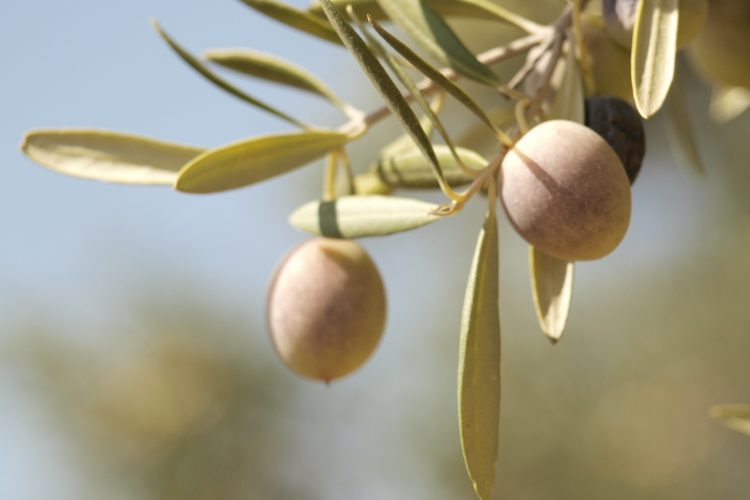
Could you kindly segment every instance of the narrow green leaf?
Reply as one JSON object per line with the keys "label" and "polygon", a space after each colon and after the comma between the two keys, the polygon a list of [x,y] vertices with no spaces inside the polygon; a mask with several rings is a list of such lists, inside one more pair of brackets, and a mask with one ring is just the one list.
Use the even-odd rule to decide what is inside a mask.
{"label": "narrow green leaf", "polygon": [[[350,6],[355,14],[361,18],[365,18],[370,15],[378,19],[382,19],[387,18],[385,12],[381,9],[376,0],[331,0],[332,5],[338,10],[343,11]],[[326,19],[325,11],[320,0],[313,0],[307,11],[312,14]]]}
{"label": "narrow green leaf", "polygon": [[412,138],[417,146],[436,170],[440,172],[440,165],[433,149],[431,141],[423,129],[419,120],[411,109],[400,91],[362,39],[344,19],[336,8],[331,4],[330,0],[320,0],[329,20],[336,30],[347,48],[362,68],[384,100],[390,110],[400,123],[402,127]]}
{"label": "narrow green leaf", "polygon": [[[495,19],[510,23],[525,31],[531,32],[538,29],[538,25],[488,0],[426,0],[427,4],[442,15],[447,16],[464,17],[482,19]],[[333,0],[333,4],[339,8],[345,8],[348,4],[352,6],[356,14],[363,17],[371,15],[376,19],[381,20],[387,17],[385,13],[379,6],[376,0]],[[323,13],[320,3],[316,1],[308,10],[317,15],[322,15]]]}
{"label": "narrow green leaf", "polygon": [[336,132],[308,130],[303,132],[262,136],[249,139],[207,151],[194,159],[180,171],[174,187],[179,191],[193,193],[211,193],[243,187],[287,172],[315,161],[335,149],[342,146],[349,140],[349,136]]}
{"label": "narrow green leaf", "polygon": [[565,60],[559,62],[563,67],[562,78],[556,91],[550,108],[548,114],[548,119],[563,119],[572,121],[583,124],[585,120],[585,99],[583,83],[580,68],[577,60],[575,56],[575,51],[572,38],[568,40],[567,47],[567,54]]}
{"label": "narrow green leaf", "polygon": [[566,324],[572,299],[572,295],[574,276],[574,264],[543,253],[532,246],[530,250],[530,266],[532,290],[536,314],[541,328],[545,335],[555,344],[561,337]]}
{"label": "narrow green leaf", "polygon": [[654,115],[662,106],[667,96],[674,76],[677,45],[678,17],[678,0],[641,0],[638,4],[636,20],[634,28],[631,58],[631,74],[635,104],[640,114],[647,119]]}
{"label": "narrow green leaf", "polygon": [[467,286],[462,316],[458,384],[459,425],[463,453],[468,473],[480,498],[489,499],[494,488],[495,470],[498,454],[500,406],[500,341],[497,227],[494,214],[489,212],[479,237]]}
{"label": "narrow green leaf", "polygon": [[21,146],[22,151],[35,162],[66,175],[109,182],[132,184],[171,185],[175,180],[178,172],[184,165],[203,152],[202,148],[159,141],[144,137],[103,130],[71,129],[34,130],[27,133]]}
{"label": "narrow green leaf", "polygon": [[479,105],[463,90],[439,71],[419,56],[407,46],[386,30],[376,22],[372,21],[371,24],[376,31],[394,50],[428,78],[436,83],[470,110],[484,123],[493,130],[496,130],[496,126]]}
{"label": "narrow green leaf", "polygon": [[746,435],[750,436],[750,405],[734,404],[723,404],[721,405],[716,405],[712,407],[710,413],[712,417],[720,421],[729,428]]}
{"label": "narrow green leaf", "polygon": [[676,73],[672,88],[666,102],[667,117],[670,123],[667,132],[669,143],[675,155],[690,167],[697,173],[704,174],[706,169],[698,148],[697,138],[694,131],[686,97],[678,73]]}
{"label": "narrow green leaf", "polygon": [[[418,149],[413,147],[396,154],[382,157],[369,168],[375,172],[385,184],[393,188],[410,189],[434,189],[438,187],[432,168]],[[436,145],[434,149],[443,171],[447,184],[456,187],[470,183],[473,179],[462,170],[457,163],[451,150],[446,145]],[[456,152],[466,166],[475,170],[479,170],[487,166],[487,160],[476,152],[463,148],[457,148]]]}
{"label": "narrow green leaf", "polygon": [[481,63],[461,41],[438,13],[428,5],[420,0],[377,0],[380,6],[396,24],[400,26],[419,46],[439,62],[448,66],[468,78],[492,87],[496,87],[500,85],[499,79],[488,67]]}
{"label": "narrow green leaf", "polygon": [[175,52],[180,58],[210,82],[234,96],[275,116],[289,123],[302,128],[308,128],[307,124],[246,93],[217,75],[199,60],[184,49],[171,38],[160,26],[156,20],[152,20],[152,26],[164,40]]}
{"label": "narrow green leaf", "polygon": [[[396,155],[403,152],[417,147],[417,146],[409,133],[404,133],[399,136],[393,141],[382,148],[380,154],[381,158],[385,158]],[[425,132],[425,135],[429,137],[432,132],[432,122],[428,116],[422,116],[419,120],[421,126]]]}
{"label": "narrow green leaf", "polygon": [[[384,182],[378,170],[378,163],[394,156],[410,152],[416,149],[416,153],[424,162],[424,156],[414,142],[410,134],[405,133],[400,135],[394,140],[381,149],[379,159],[372,163],[367,171],[355,176],[355,190],[358,195],[387,195],[391,193],[393,188]],[[428,116],[423,116],[420,120],[420,124],[428,137],[429,137],[432,131],[432,123]],[[427,167],[427,173],[432,181],[433,186],[437,187],[433,172],[432,167]],[[433,109],[436,113],[441,105],[442,100],[435,100],[433,103]]]}
{"label": "narrow green leaf", "polygon": [[[454,10],[463,10],[469,12],[476,12],[475,16],[481,19],[493,18],[513,25],[524,31],[531,33],[538,31],[540,29],[540,25],[522,17],[492,1],[486,0],[460,0],[456,2],[449,0],[441,0],[436,3],[450,8]],[[437,10],[440,11],[440,7],[436,6]]]}
{"label": "narrow green leaf", "polygon": [[[391,71],[406,88],[409,93],[422,110],[425,118],[429,120],[431,126],[435,128],[444,140],[457,163],[460,159],[455,151],[455,146],[450,136],[437,114],[431,107],[427,99],[411,78],[402,67],[399,61],[388,52],[379,42],[374,36],[369,33],[365,26],[359,25],[361,29],[370,43],[371,48],[379,58],[383,60]],[[440,160],[433,167],[433,174],[437,181],[438,186],[450,196],[450,186],[445,178]],[[356,20],[359,23],[358,17]]]}
{"label": "narrow green leaf", "polygon": [[714,89],[711,98],[710,111],[711,118],[716,122],[722,124],[729,122],[743,113],[750,107],[750,89],[742,87],[719,87]]}
{"label": "narrow green leaf", "polygon": [[443,218],[433,213],[437,205],[418,200],[388,196],[370,195],[372,196],[345,196],[332,201],[314,201],[306,204],[294,211],[291,215],[289,221],[294,227],[303,231],[322,236],[347,239],[386,235],[415,229]]}
{"label": "narrow green leaf", "polygon": [[214,63],[246,75],[270,81],[316,94],[330,101],[340,109],[346,106],[325,83],[303,68],[277,56],[249,49],[217,49],[206,51],[204,57]]}
{"label": "narrow green leaf", "polygon": [[275,0],[242,0],[243,3],[261,13],[286,25],[298,30],[335,44],[341,44],[341,40],[331,26],[319,17],[307,11],[297,9],[286,4]]}

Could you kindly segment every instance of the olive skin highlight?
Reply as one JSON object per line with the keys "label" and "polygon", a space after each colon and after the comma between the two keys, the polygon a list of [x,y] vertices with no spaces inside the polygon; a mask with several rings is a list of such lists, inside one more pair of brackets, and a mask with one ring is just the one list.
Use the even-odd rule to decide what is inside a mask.
{"label": "olive skin highlight", "polygon": [[504,157],[498,183],[501,202],[511,224],[527,242],[543,252],[567,261],[592,260],[602,258],[614,250],[624,237],[630,221],[631,207],[630,185],[625,169],[617,155],[604,139],[588,127],[567,120],[551,120],[539,124],[526,133]]}
{"label": "olive skin highlight", "polygon": [[287,254],[277,268],[269,285],[266,314],[270,337],[277,353],[289,368],[307,378],[328,382],[342,377],[358,369],[372,355],[380,340],[386,323],[386,299],[384,286],[376,266],[364,249],[354,241],[323,238],[315,238],[300,245]]}

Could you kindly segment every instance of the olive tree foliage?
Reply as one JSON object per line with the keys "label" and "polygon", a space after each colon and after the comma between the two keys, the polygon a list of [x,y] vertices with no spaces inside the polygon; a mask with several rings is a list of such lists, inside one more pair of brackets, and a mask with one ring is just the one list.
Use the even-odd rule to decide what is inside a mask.
{"label": "olive tree foliage", "polygon": [[[321,0],[301,10],[275,0],[242,0],[248,7],[288,27],[348,50],[382,99],[382,106],[366,111],[342,99],[322,80],[295,63],[250,49],[213,49],[200,56],[189,53],[154,20],[154,29],[179,58],[218,88],[298,129],[292,132],[272,133],[209,149],[111,131],[86,129],[40,129],[27,133],[21,149],[38,164],[72,176],[117,183],[167,186],[184,193],[210,194],[247,187],[324,159],[326,166],[321,198],[304,203],[288,218],[292,225],[319,238],[360,239],[414,230],[455,215],[472,199],[487,206],[469,272],[460,327],[458,401],[460,437],[467,471],[479,498],[489,498],[493,491],[498,448],[501,385],[497,206],[529,246],[530,277],[540,329],[554,343],[561,339],[570,308],[576,262],[606,257],[624,239],[630,219],[630,186],[638,176],[646,145],[641,121],[662,113],[668,116],[674,143],[689,166],[702,171],[678,74],[690,68],[714,88],[710,113],[717,122],[728,123],[750,106],[750,5],[742,0],[579,0],[544,4],[546,24],[532,19],[523,12],[525,2],[480,0]],[[223,69],[326,99],[341,112],[342,124],[334,129],[315,125],[312,118],[294,116],[256,97],[223,76]],[[351,325],[336,325],[336,338],[326,338],[325,313],[293,319],[296,338],[274,338],[296,356],[298,344],[348,342],[346,331],[357,329],[357,309],[353,304]],[[396,119],[404,135],[381,147],[364,172],[353,171],[346,147],[368,139],[368,133],[379,121]],[[475,54],[449,22],[457,18],[479,19],[514,31],[512,39]],[[453,99],[475,118],[461,138],[453,137],[441,119],[445,99]],[[750,408],[742,405],[717,406],[711,414],[750,435]],[[491,156],[466,147],[477,133],[492,137]],[[418,189],[442,192],[443,203],[430,203],[407,196]],[[475,88],[496,95],[494,108],[479,103]],[[345,348],[336,348],[328,363],[350,362]],[[309,293],[326,294],[324,272]],[[337,288],[335,302],[346,301],[348,287]],[[359,317],[361,321],[384,323],[384,317]],[[317,325],[305,327],[311,316],[317,316]],[[383,326],[374,329],[375,345]],[[392,34],[395,25],[404,38]]]}

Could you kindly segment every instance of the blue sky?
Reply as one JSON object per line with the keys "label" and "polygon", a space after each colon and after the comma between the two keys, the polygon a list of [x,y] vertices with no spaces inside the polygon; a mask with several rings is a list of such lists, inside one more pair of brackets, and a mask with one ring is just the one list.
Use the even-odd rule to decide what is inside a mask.
{"label": "blue sky", "polygon": [[[228,268],[227,254],[246,252],[266,266],[275,256],[273,237],[281,239],[283,248],[298,236],[292,231],[267,230],[283,226],[288,211],[314,192],[285,197],[287,179],[248,190],[207,197],[184,196],[167,189],[109,185],[59,176],[30,163],[17,149],[25,129],[62,126],[101,127],[197,145],[215,146],[248,136],[283,130],[288,126],[249,107],[209,85],[175,57],[149,26],[148,19],[155,16],[174,37],[195,53],[210,47],[252,46],[297,60],[317,73],[346,70],[348,59],[324,42],[308,39],[264,19],[239,2],[110,2],[77,1],[61,4],[54,2],[29,2],[5,4],[5,18],[11,20],[0,34],[4,46],[8,48],[1,95],[0,148],[2,160],[2,218],[6,236],[1,267],[3,304],[27,298],[69,302],[85,308],[92,290],[115,276],[117,267],[137,268],[139,259],[167,264],[165,274],[190,264],[201,254],[207,267],[196,273],[235,278],[237,274]],[[338,115],[321,101],[254,82],[256,92],[294,114],[320,118],[323,123],[337,125]],[[331,84],[349,98],[360,93],[335,78]],[[272,245],[255,245],[261,238]],[[219,247],[222,257],[211,258]]]}

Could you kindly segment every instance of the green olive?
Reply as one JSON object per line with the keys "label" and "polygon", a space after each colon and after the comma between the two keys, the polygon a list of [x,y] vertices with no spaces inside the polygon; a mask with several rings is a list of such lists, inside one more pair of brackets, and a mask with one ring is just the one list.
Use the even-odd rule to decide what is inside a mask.
{"label": "green olive", "polygon": [[543,252],[567,261],[590,260],[602,258],[614,250],[623,239],[629,224],[631,209],[630,185],[624,168],[616,153],[602,137],[584,125],[564,120],[550,120],[537,125],[522,137],[503,159],[499,187],[500,199],[511,224],[527,242]]}
{"label": "green olive", "polygon": [[[638,0],[603,0],[602,13],[608,32],[612,38],[629,51],[632,44],[632,34],[635,22]],[[678,48],[685,47],[697,37],[703,28],[706,21],[708,10],[708,0],[679,0],[679,13],[677,43]]]}
{"label": "green olive", "polygon": [[710,5],[708,19],[704,29],[700,35],[688,49],[689,58],[697,73],[712,83],[723,86],[733,86],[750,88],[750,3],[746,0],[711,0]]}
{"label": "green olive", "polygon": [[302,376],[327,382],[345,376],[358,368],[372,355],[383,333],[386,317],[386,300],[384,286],[375,264],[361,246],[354,241],[323,238],[316,238],[306,242],[291,251],[282,261],[275,272],[269,288],[267,303],[267,319],[271,340],[278,354],[287,366]]}

